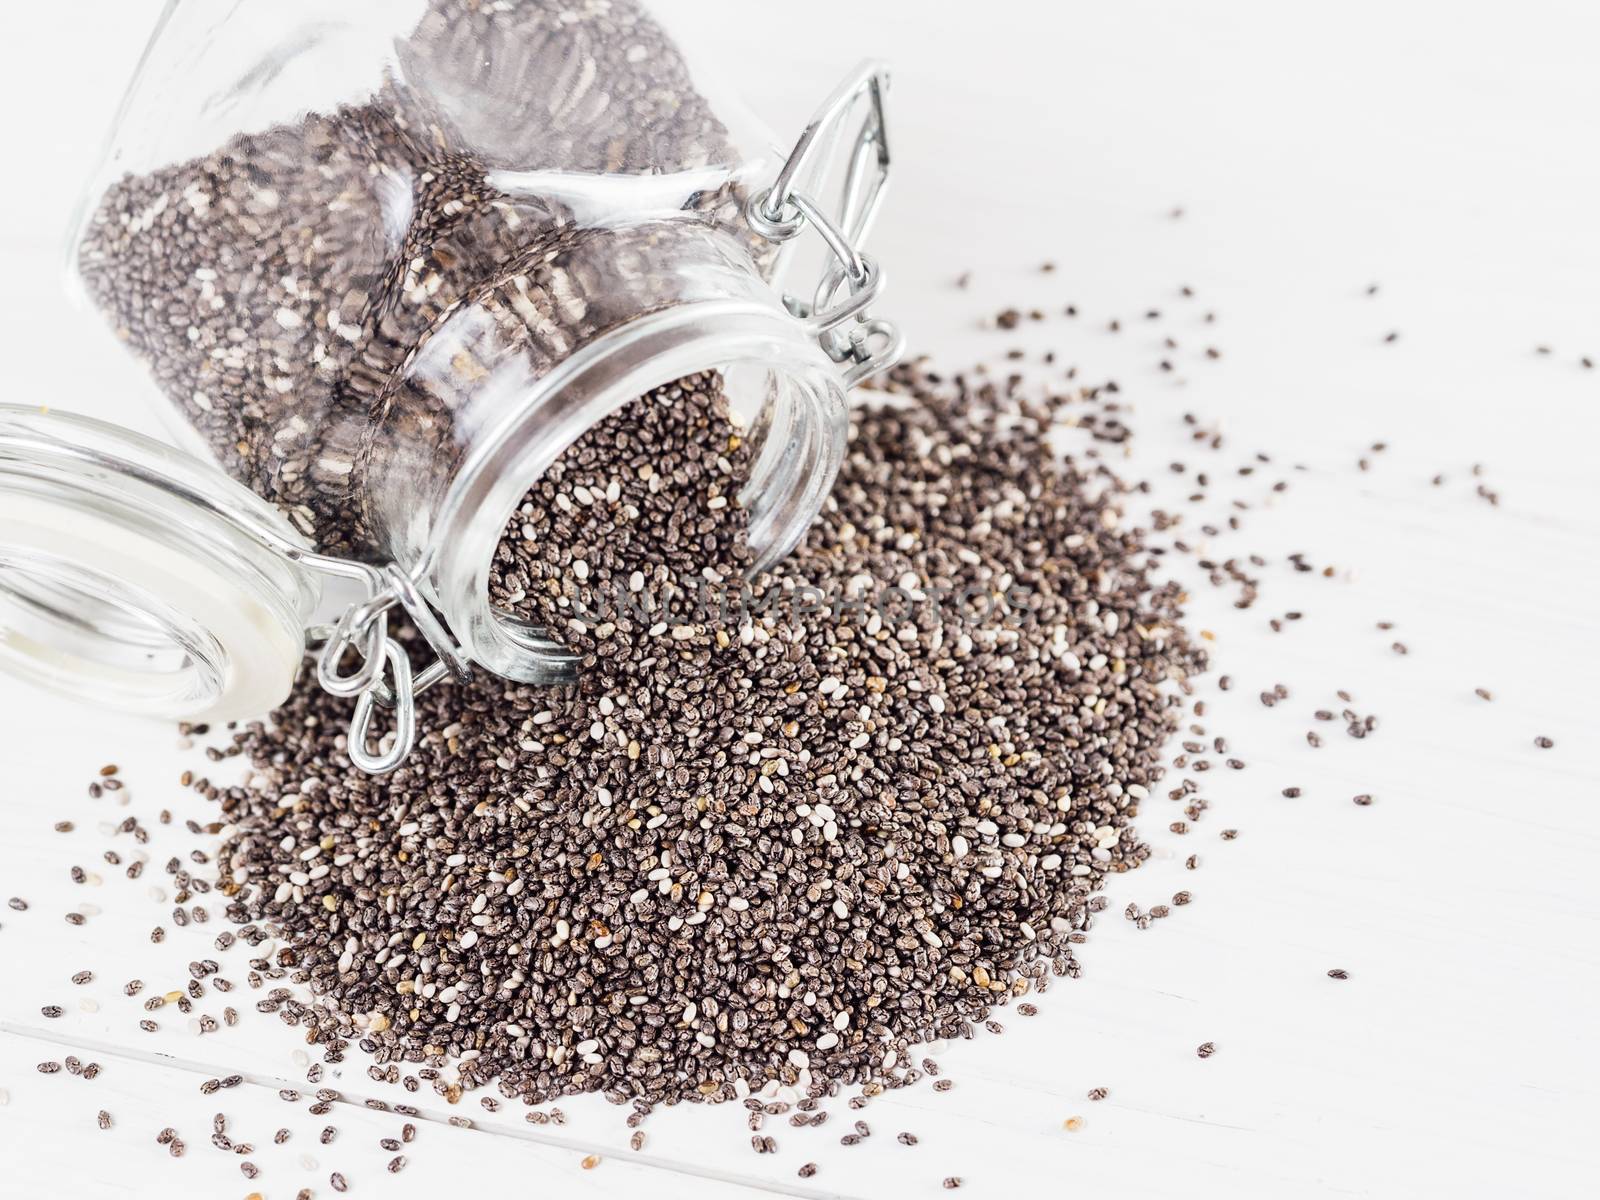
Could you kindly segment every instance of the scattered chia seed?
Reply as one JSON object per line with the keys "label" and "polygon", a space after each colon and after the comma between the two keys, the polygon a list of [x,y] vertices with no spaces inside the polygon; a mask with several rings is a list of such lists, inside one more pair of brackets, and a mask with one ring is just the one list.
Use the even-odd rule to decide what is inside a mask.
{"label": "scattered chia seed", "polygon": [[[755,1153],[777,1151],[761,1122],[791,1110],[754,1092],[811,1083],[789,1124],[821,1125],[816,1098],[861,1083],[849,1107],[920,1077],[906,1051],[919,1041],[1001,1031],[991,1008],[1078,970],[1072,951],[1105,903],[1099,887],[1149,856],[1130,822],[1163,771],[1162,744],[1184,722],[1179,699],[1206,661],[1184,630],[1179,588],[1150,582],[1143,531],[1118,521],[1124,487],[1090,460],[1058,462],[1044,443],[1059,413],[1084,395],[1028,401],[982,375],[945,380],[908,366],[888,382],[897,402],[859,410],[836,492],[795,557],[756,584],[779,596],[858,577],[911,590],[1020,580],[1034,595],[1029,622],[988,622],[912,608],[893,620],[829,612],[792,616],[778,603],[738,621],[665,623],[653,613],[624,614],[607,633],[571,616],[621,591],[651,596],[710,567],[736,581],[751,560],[737,497],[750,457],[714,374],[692,376],[646,395],[585,435],[545,474],[507,525],[490,581],[496,603],[565,634],[585,663],[577,685],[552,691],[487,678],[420,697],[427,735],[404,770],[376,780],[349,769],[339,744],[349,709],[305,682],[272,722],[240,727],[223,757],[244,756],[264,785],[243,789],[184,779],[224,808],[230,838],[213,865],[241,942],[278,938],[248,978],[308,985],[316,1006],[276,988],[259,1003],[339,1062],[352,1041],[376,1058],[371,1078],[395,1084],[402,1061],[451,1105],[488,1083],[530,1104],[597,1089],[641,1118],[653,1103],[729,1101],[747,1083]],[[173,862],[180,927],[199,884]],[[1173,769],[1207,770],[1203,727]],[[1188,778],[1176,792],[1192,828],[1206,807]],[[1362,738],[1376,721],[1345,710],[1348,732]],[[1232,561],[1216,574],[1248,589],[1255,585]],[[1087,719],[1083,707],[1114,693],[1119,703]],[[752,963],[756,945],[782,947],[779,958]],[[1269,708],[1290,696],[1282,683],[1260,697]],[[859,1121],[840,1142],[857,1145],[871,1130]]]}

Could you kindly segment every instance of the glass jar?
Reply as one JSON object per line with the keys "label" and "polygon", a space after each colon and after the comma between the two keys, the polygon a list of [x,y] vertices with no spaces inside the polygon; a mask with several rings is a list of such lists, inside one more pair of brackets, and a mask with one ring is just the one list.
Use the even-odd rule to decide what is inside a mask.
{"label": "glass jar", "polygon": [[[72,267],[83,292],[159,385],[169,429],[192,458],[105,424],[15,408],[0,409],[0,663],[58,688],[159,716],[215,719],[265,711],[285,696],[308,641],[324,688],[358,698],[350,755],[370,771],[393,769],[411,747],[414,692],[476,668],[535,684],[571,678],[572,661],[555,641],[489,603],[488,571],[508,518],[550,463],[589,427],[647,391],[689,374],[716,369],[756,451],[742,495],[758,570],[792,549],[823,502],[844,453],[847,390],[899,356],[899,332],[866,312],[883,285],[877,264],[859,251],[888,174],[883,70],[869,62],[845,79],[784,158],[638,0],[241,0],[229,5],[170,0],[129,89],[78,229]],[[803,298],[782,291],[786,242],[814,229],[831,265]],[[397,608],[422,632],[438,659],[416,675],[387,626]],[[392,731],[373,749],[373,706],[393,706]],[[837,185],[839,202],[826,208],[814,198]]]}

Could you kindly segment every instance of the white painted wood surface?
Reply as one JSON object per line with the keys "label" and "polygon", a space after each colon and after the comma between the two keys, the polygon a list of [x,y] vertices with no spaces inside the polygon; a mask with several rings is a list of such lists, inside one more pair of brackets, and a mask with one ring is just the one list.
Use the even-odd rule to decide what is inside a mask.
{"label": "white painted wood surface", "polygon": [[[883,310],[906,322],[915,346],[953,367],[1021,345],[1121,385],[1138,438],[1129,467],[1170,503],[1189,489],[1165,468],[1178,457],[1212,473],[1209,513],[1248,499],[1244,530],[1207,546],[1215,557],[1266,555],[1260,603],[1243,614],[1180,562],[1232,692],[1204,682],[1208,725],[1250,766],[1204,777],[1214,807],[1187,837],[1165,830],[1178,806],[1153,799],[1142,822],[1159,858],[1110,888],[1111,909],[1084,950],[1085,978],[1044,996],[1040,1015],[939,1055],[955,1090],[915,1089],[869,1106],[870,1141],[842,1149],[845,1110],[819,1132],[776,1126],[777,1156],[751,1155],[741,1113],[689,1108],[652,1117],[645,1153],[629,1153],[620,1114],[601,1102],[571,1102],[567,1126],[536,1128],[503,1113],[505,1135],[425,1123],[402,1176],[382,1173],[397,1119],[344,1104],[332,1147],[273,1093],[299,1040],[236,993],[244,1025],[197,1039],[164,1009],[160,1034],[142,1034],[124,980],[177,988],[209,937],[146,940],[168,909],[145,894],[186,839],[154,825],[157,809],[205,820],[205,806],[180,790],[173,734],[0,683],[0,896],[27,896],[31,911],[0,910],[0,1152],[6,1196],[290,1195],[342,1169],[359,1195],[730,1196],[766,1190],[798,1195],[932,1196],[952,1173],[976,1196],[1592,1196],[1600,1067],[1600,827],[1595,769],[1600,377],[1577,360],[1600,352],[1600,185],[1593,137],[1600,96],[1592,5],[1171,4],[821,4],[807,8],[698,3],[691,18],[734,46],[729,70],[778,129],[792,128],[851,57],[873,51],[895,58],[897,181],[876,243],[893,277]],[[81,0],[7,12],[0,316],[9,400],[47,403],[152,427],[132,372],[96,327],[58,297],[59,229],[155,2]],[[135,884],[101,861],[101,824],[131,813],[156,829],[150,874]],[[1361,743],[1326,725],[1320,751],[1303,738],[1342,687],[1382,725]],[[258,1149],[254,1185],[207,1138],[218,1107]],[[1162,903],[1181,886],[1195,901],[1142,933],[1117,915],[1127,902]],[[130,804],[85,797],[86,780],[103,760],[122,763]],[[105,1065],[97,1081],[36,1074],[33,1063],[71,1053]],[[1190,410],[1227,431],[1224,451],[1190,450],[1179,415]],[[1013,304],[1051,314],[1011,335],[979,328],[978,317]],[[231,1069],[252,1079],[218,1103],[197,1082]],[[152,1139],[162,1124],[178,1126],[190,1151],[175,1164]],[[333,1083],[359,1099],[378,1091],[355,1064]],[[1495,509],[1474,494],[1473,462],[1503,499]],[[1281,680],[1293,697],[1268,712],[1255,696]],[[1231,473],[1260,449],[1275,459],[1248,479]],[[76,929],[61,914],[87,901],[103,911]],[[102,886],[73,886],[70,863],[104,876]],[[1266,620],[1292,609],[1306,616],[1275,635]],[[1287,570],[1291,551],[1304,551],[1319,573]],[[1262,510],[1278,477],[1292,488]]]}

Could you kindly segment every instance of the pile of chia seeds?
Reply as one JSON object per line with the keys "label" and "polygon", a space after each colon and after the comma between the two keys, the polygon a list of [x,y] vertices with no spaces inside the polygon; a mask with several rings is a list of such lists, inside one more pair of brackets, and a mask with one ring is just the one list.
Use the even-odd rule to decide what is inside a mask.
{"label": "pile of chia seeds", "polygon": [[[1203,657],[1184,633],[1176,588],[1151,582],[1142,535],[1121,519],[1122,486],[1104,469],[1058,459],[1047,438],[1065,400],[1028,405],[1000,387],[901,371],[891,400],[858,413],[836,490],[801,550],[754,589],[763,601],[735,619],[572,628],[587,663],[575,687],[545,691],[495,679],[430,691],[420,700],[422,739],[404,767],[380,780],[351,769],[344,750],[347,707],[307,682],[271,720],[238,733],[233,748],[254,766],[252,787],[198,786],[218,802],[227,839],[219,859],[228,918],[284,941],[274,965],[311,989],[310,1003],[285,993],[273,1006],[336,1061],[358,1041],[384,1079],[417,1069],[447,1099],[488,1084],[532,1104],[590,1090],[637,1104],[732,1098],[782,1086],[819,1097],[847,1082],[894,1088],[923,1076],[910,1049],[932,1039],[972,1036],[996,1008],[1076,973],[1074,954],[1105,876],[1135,867],[1148,853],[1129,823],[1163,769],[1159,758]],[[729,462],[712,451],[737,439],[709,391],[649,412],[699,412],[698,422],[660,421],[642,444],[627,423],[595,430],[540,486],[599,500],[529,513],[528,554],[500,577],[529,603],[556,603],[577,565],[542,548],[590,544],[596,575],[611,568],[598,538],[627,510],[626,543],[703,549],[697,498],[731,486]],[[671,487],[606,495],[652,462],[670,465]],[[817,613],[786,603],[808,589],[862,600]],[[887,611],[874,589],[898,588]]]}

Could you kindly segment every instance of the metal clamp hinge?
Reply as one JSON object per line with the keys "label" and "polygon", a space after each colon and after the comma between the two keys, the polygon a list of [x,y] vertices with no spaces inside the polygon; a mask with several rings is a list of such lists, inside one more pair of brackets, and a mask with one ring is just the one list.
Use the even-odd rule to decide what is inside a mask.
{"label": "metal clamp hinge", "polygon": [[[881,292],[884,280],[880,264],[860,249],[883,198],[890,165],[885,102],[889,76],[881,64],[867,61],[856,68],[839,86],[806,126],[771,186],[751,194],[745,205],[746,222],[758,235],[778,244],[792,240],[809,226],[817,232],[830,252],[831,262],[809,300],[786,293],[785,306],[808,327],[832,361],[847,364],[843,382],[847,389],[892,367],[904,353],[904,336],[891,321],[871,317],[867,310]],[[851,142],[837,218],[832,217],[797,185],[807,167],[813,166],[852,109],[864,101],[868,110]]]}
{"label": "metal clamp hinge", "polygon": [[[375,776],[392,772],[407,758],[416,741],[416,697],[446,678],[469,681],[473,671],[463,651],[418,591],[412,579],[392,563],[380,569],[322,555],[301,554],[301,560],[318,569],[363,583],[368,597],[349,606],[333,626],[314,629],[307,635],[311,647],[317,647],[316,672],[319,685],[332,695],[358,697],[348,735],[347,752],[354,766]],[[390,635],[388,613],[400,608],[437,657],[422,672],[414,672],[406,647]],[[386,748],[373,749],[373,717],[378,707],[393,711],[393,728]],[[343,664],[353,651],[359,665],[345,672]]]}

